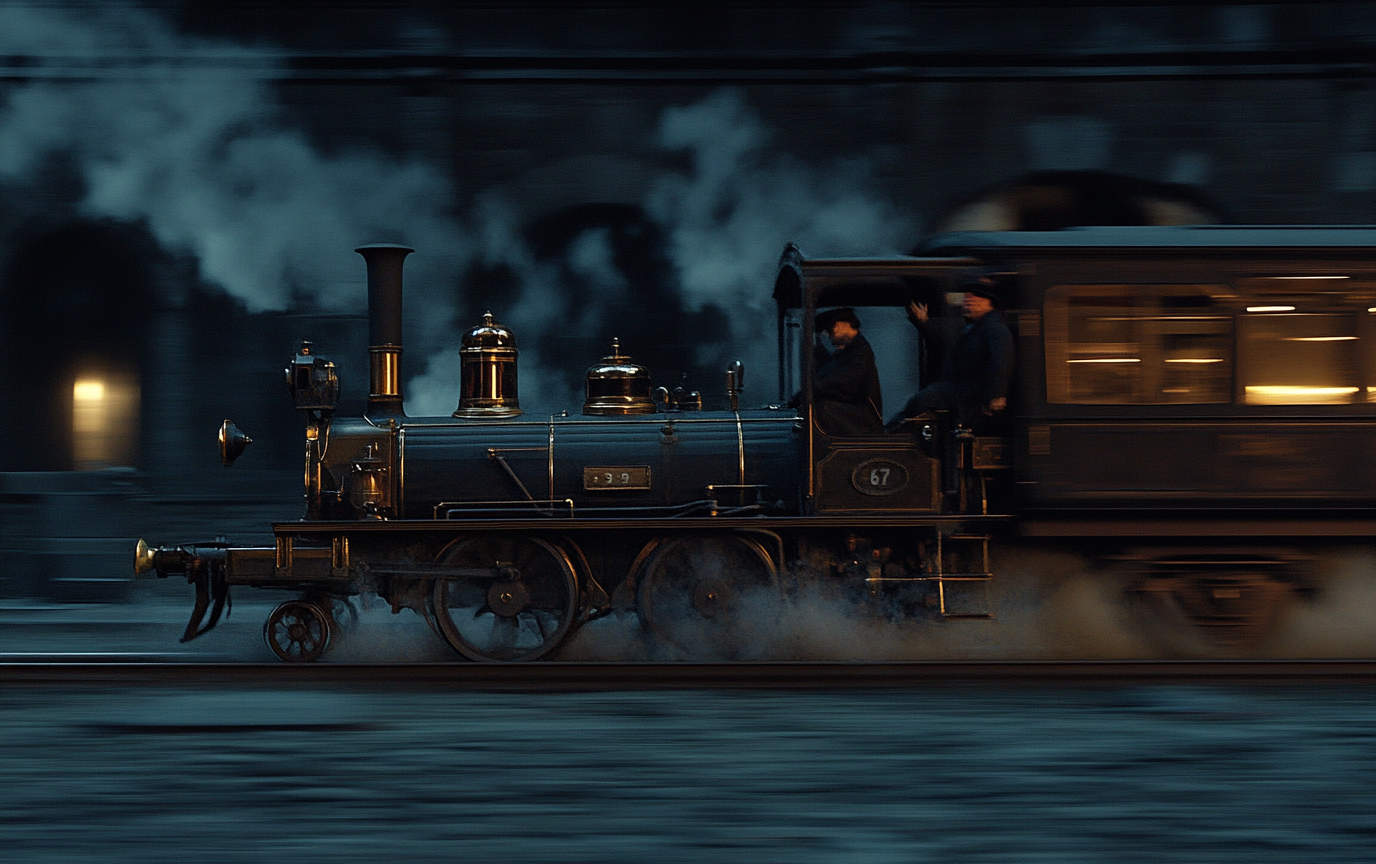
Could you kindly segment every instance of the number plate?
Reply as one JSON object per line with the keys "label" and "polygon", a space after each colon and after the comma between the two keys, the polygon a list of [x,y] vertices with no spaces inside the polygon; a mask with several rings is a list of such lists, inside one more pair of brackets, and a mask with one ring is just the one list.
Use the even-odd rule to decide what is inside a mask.
{"label": "number plate", "polygon": [[585,467],[583,473],[585,490],[606,489],[647,490],[651,488],[650,470],[648,466],[620,467]]}
{"label": "number plate", "polygon": [[906,487],[909,479],[907,470],[901,463],[888,459],[871,459],[863,462],[853,471],[851,480],[854,488],[862,494],[874,496],[887,496],[897,493]]}

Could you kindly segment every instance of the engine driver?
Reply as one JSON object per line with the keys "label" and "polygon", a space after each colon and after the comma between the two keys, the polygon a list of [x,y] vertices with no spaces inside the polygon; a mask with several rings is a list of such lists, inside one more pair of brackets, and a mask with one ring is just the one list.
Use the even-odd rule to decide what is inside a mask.
{"label": "engine driver", "polygon": [[815,333],[826,332],[835,350],[829,355],[819,344],[813,376],[814,406],[819,427],[830,436],[850,436],[879,434],[883,428],[881,387],[872,348],[860,331],[861,324],[852,307],[841,307],[821,313],[815,317]]}
{"label": "engine driver", "polygon": [[909,300],[907,310],[909,319],[927,341],[938,345],[946,341],[940,379],[917,392],[885,426],[885,431],[895,431],[906,419],[930,410],[955,411],[962,426],[1005,412],[1014,363],[1014,339],[997,307],[998,297],[994,292],[992,281],[986,277],[978,277],[965,282],[961,312],[965,323],[953,339],[943,340],[936,333],[924,304]]}

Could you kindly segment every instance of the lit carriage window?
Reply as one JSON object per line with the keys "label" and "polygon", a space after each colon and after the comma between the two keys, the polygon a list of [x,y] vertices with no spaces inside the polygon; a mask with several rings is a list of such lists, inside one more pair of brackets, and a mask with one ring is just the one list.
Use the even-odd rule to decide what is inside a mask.
{"label": "lit carriage window", "polygon": [[1046,362],[1049,401],[1054,403],[1117,404],[1138,402],[1141,374],[1140,315],[1137,293],[1132,286],[1073,285],[1053,287],[1047,294],[1045,314]]}
{"label": "lit carriage window", "polygon": [[1369,400],[1372,365],[1369,361],[1372,323],[1365,320],[1370,301],[1361,281],[1338,275],[1308,276],[1300,275],[1251,278],[1239,283],[1246,299],[1238,324],[1238,385],[1240,402],[1251,405],[1337,405]]}
{"label": "lit carriage window", "polygon": [[1048,398],[1052,403],[1109,404],[1213,403],[1229,401],[1231,377],[1231,318],[1219,306],[1223,292],[1213,286],[1181,285],[1076,285],[1055,287],[1048,292],[1045,312]]}

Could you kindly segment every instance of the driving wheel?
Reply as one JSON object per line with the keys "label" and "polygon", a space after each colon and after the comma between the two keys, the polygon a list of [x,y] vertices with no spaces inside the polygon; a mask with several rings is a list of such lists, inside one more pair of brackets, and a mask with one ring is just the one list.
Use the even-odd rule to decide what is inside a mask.
{"label": "driving wheel", "polygon": [[555,545],[536,537],[495,536],[470,539],[451,548],[439,562],[454,569],[454,575],[436,579],[431,602],[439,628],[446,641],[463,656],[476,661],[531,661],[545,655],[562,641],[573,623],[578,592],[576,578],[569,557]]}
{"label": "driving wheel", "polygon": [[264,628],[264,636],[268,646],[280,660],[291,662],[303,662],[314,661],[323,653],[329,642],[330,632],[329,616],[321,607],[311,602],[295,600],[282,603],[270,614]]}
{"label": "driving wheel", "polygon": [[342,633],[346,633],[356,628],[359,618],[359,613],[357,605],[352,597],[341,597],[335,596],[330,598],[328,607],[335,626],[331,630],[337,630]]}
{"label": "driving wheel", "polygon": [[776,570],[767,552],[754,539],[737,535],[679,537],[665,542],[652,553],[643,570],[638,590],[641,620],[657,641],[691,657],[705,659],[734,659],[769,635],[768,626],[777,612],[778,587]]}

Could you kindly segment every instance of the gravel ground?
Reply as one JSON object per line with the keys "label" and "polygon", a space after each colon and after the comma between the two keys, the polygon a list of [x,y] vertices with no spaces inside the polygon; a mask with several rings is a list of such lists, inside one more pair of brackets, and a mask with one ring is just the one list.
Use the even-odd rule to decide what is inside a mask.
{"label": "gravel ground", "polygon": [[0,819],[7,862],[84,862],[441,861],[1058,862],[1370,862],[1376,843],[1376,695],[1356,688],[1155,686],[1111,689],[1074,688],[934,689],[894,692],[797,693],[720,691],[521,694],[231,687],[67,691],[13,686],[0,694]]}

